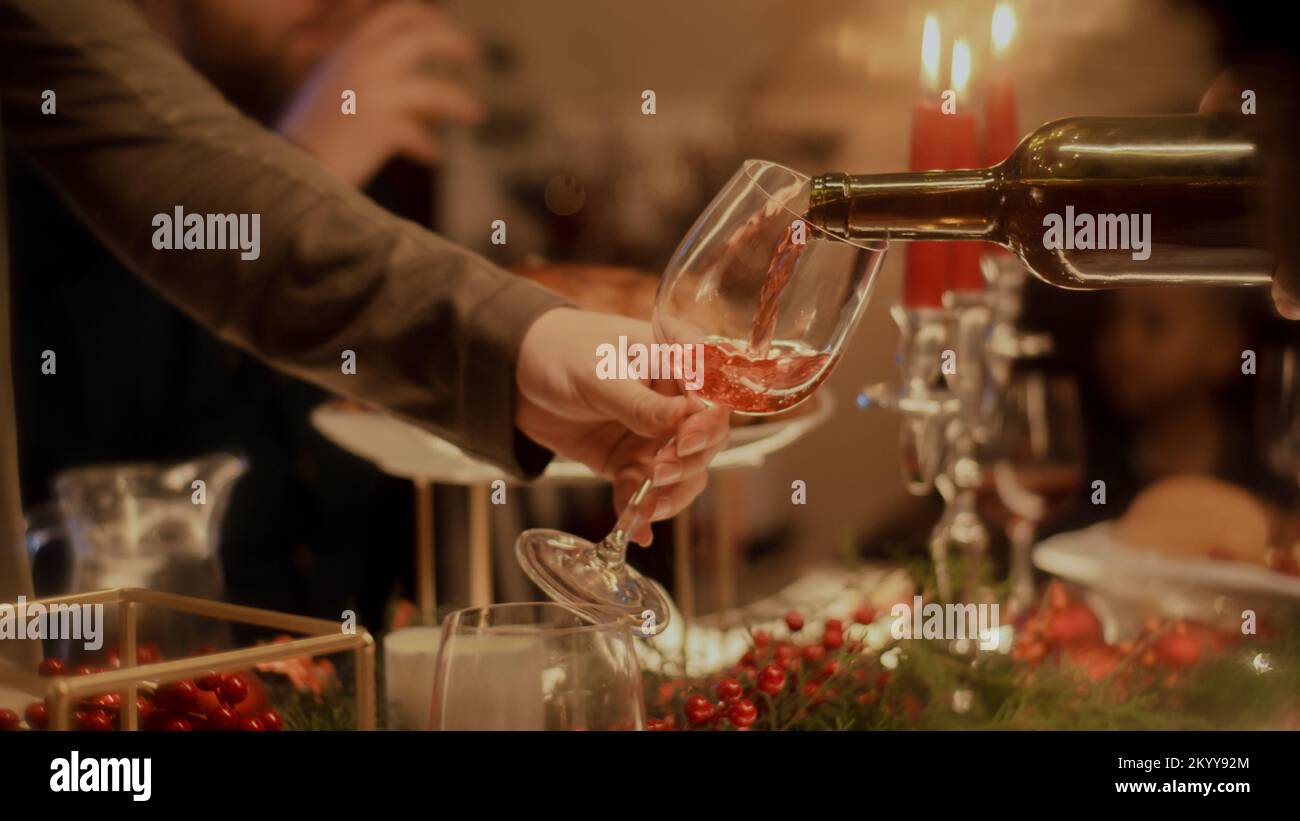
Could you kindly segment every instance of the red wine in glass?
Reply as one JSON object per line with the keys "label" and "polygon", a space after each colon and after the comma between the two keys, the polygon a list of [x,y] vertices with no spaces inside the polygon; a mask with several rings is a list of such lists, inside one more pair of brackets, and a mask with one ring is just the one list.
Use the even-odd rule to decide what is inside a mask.
{"label": "red wine in glass", "polygon": [[709,403],[726,407],[740,414],[771,414],[790,408],[810,396],[830,372],[833,364],[831,355],[811,348],[799,342],[774,340],[765,344],[765,354],[760,355],[734,340],[711,338],[704,343],[704,378],[698,394]]}
{"label": "red wine in glass", "polygon": [[779,299],[796,268],[806,243],[795,241],[795,224],[793,220],[774,251],[763,280],[753,319],[749,340],[749,349],[758,360],[764,359],[775,330]]}

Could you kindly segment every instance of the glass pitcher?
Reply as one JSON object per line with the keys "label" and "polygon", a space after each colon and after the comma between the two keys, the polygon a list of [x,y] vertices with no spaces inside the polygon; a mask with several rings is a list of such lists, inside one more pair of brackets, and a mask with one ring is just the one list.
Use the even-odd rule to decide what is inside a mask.
{"label": "glass pitcher", "polygon": [[[139,587],[216,600],[223,598],[224,584],[218,550],[221,524],[234,482],[248,469],[244,457],[226,453],[215,453],[179,463],[143,463],[98,465],[74,468],[60,473],[54,481],[56,495],[73,554],[67,590],[77,592],[117,587]],[[192,654],[203,644],[221,646],[229,642],[222,622],[142,609],[139,634],[143,640],[157,642],[168,656]]]}

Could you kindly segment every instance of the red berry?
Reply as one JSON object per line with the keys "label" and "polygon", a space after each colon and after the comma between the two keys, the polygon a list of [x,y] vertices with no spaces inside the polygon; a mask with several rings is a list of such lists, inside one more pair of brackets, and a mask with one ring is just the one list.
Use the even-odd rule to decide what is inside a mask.
{"label": "red berry", "polygon": [[92,698],[91,702],[94,708],[105,710],[116,710],[120,708],[122,697],[120,693],[108,693]]}
{"label": "red berry", "polygon": [[180,715],[169,715],[164,718],[161,723],[161,729],[166,732],[187,732],[193,730],[193,725],[189,719]]}
{"label": "red berry", "polygon": [[877,678],[877,686],[883,689],[890,683],[892,676],[890,672],[886,671],[882,671]]}
{"label": "red berry", "polygon": [[1102,643],[1102,627],[1097,617],[1087,605],[1081,602],[1067,602],[1049,615],[1044,637],[1049,645],[1065,646]]}
{"label": "red berry", "polygon": [[267,729],[259,718],[248,716],[240,720],[238,729],[241,731],[264,731]]}
{"label": "red berry", "polygon": [[266,709],[260,713],[258,717],[265,727],[266,731],[281,731],[283,728],[283,721],[278,712],[273,709]]}
{"label": "red berry", "polygon": [[1066,658],[1089,680],[1095,683],[1099,683],[1108,677],[1119,665],[1123,658],[1119,651],[1105,645],[1088,645],[1076,647],[1066,648],[1063,652]]}
{"label": "red berry", "polygon": [[785,671],[777,665],[772,664],[763,668],[758,675],[758,689],[769,695],[776,695],[783,689],[786,681]]}
{"label": "red berry", "polygon": [[213,708],[207,713],[203,726],[204,730],[217,731],[232,731],[238,728],[240,723],[240,717],[236,711],[226,705],[220,705]]}
{"label": "red berry", "polygon": [[869,605],[863,604],[856,609],[853,616],[853,620],[860,624],[869,624],[873,622],[875,617],[875,609]]}
{"label": "red berry", "polygon": [[802,648],[801,654],[804,661],[809,664],[815,664],[825,656],[827,650],[821,645],[807,645]]}
{"label": "red berry", "polygon": [[822,667],[821,672],[822,676],[826,678],[833,677],[839,670],[839,659],[831,659]]}
{"label": "red berry", "polygon": [[182,680],[165,685],[159,688],[156,694],[156,699],[159,705],[168,709],[183,712],[194,712],[198,706],[199,700],[199,691],[193,681],[187,680]]}
{"label": "red berry", "polygon": [[153,703],[143,696],[137,696],[137,712],[140,726],[144,725],[146,721],[153,712],[154,708]]}
{"label": "red berry", "polygon": [[803,616],[799,613],[795,611],[791,611],[785,615],[785,623],[791,632],[798,632],[804,627],[805,621]]}
{"label": "red berry", "polygon": [[161,651],[157,644],[152,642],[147,642],[137,647],[137,664],[142,665],[156,663],[163,660]]}
{"label": "red berry", "polygon": [[1175,629],[1163,635],[1155,642],[1153,649],[1158,659],[1168,666],[1174,668],[1195,666],[1200,660],[1202,653],[1202,640],[1185,629],[1178,630],[1176,625]]}
{"label": "red berry", "polygon": [[791,661],[797,657],[798,652],[794,646],[787,644],[781,644],[776,647],[774,653],[774,659],[775,663],[783,668],[787,667]]}
{"label": "red berry", "polygon": [[27,707],[24,714],[26,720],[29,726],[33,729],[45,729],[48,725],[48,710],[45,702],[34,702]]}
{"label": "red berry", "polygon": [[0,731],[7,731],[14,730],[19,724],[20,718],[16,712],[10,709],[4,708],[0,708]]}
{"label": "red berry", "polygon": [[771,635],[767,631],[761,630],[753,632],[753,640],[756,647],[761,648],[768,646],[771,642]]}
{"label": "red berry", "polygon": [[248,695],[248,685],[242,678],[236,675],[227,675],[222,681],[217,691],[218,698],[224,703],[231,706],[237,705],[246,699]]}
{"label": "red berry", "polygon": [[658,718],[649,718],[646,723],[646,731],[667,731],[669,728],[664,719]]}
{"label": "red berry", "polygon": [[834,631],[843,631],[843,622],[839,619],[827,619],[825,623],[825,629],[827,632]]}
{"label": "red berry", "polygon": [[209,692],[216,691],[220,686],[223,680],[223,676],[215,672],[210,672],[196,679],[195,684],[200,691]]}
{"label": "red berry", "polygon": [[843,634],[841,630],[832,630],[828,629],[823,638],[823,643],[827,649],[836,650],[843,646],[844,642]]}
{"label": "red berry", "polygon": [[725,702],[732,702],[740,699],[743,694],[743,688],[739,681],[733,678],[724,678],[716,685],[716,694],[719,699]]}
{"label": "red berry", "polygon": [[757,660],[753,651],[746,651],[742,656],[739,662],[740,666],[752,669],[757,666]]}
{"label": "red berry", "polygon": [[112,729],[112,722],[108,714],[97,710],[92,710],[79,715],[77,723],[78,729],[86,731],[107,731]]}
{"label": "red berry", "polygon": [[106,654],[107,666],[113,669],[117,669],[121,667],[120,652],[116,646],[108,650]]}
{"label": "red berry", "polygon": [[817,695],[821,687],[819,683],[812,681],[804,682],[803,689],[804,696],[810,699],[814,699]]}
{"label": "red berry", "polygon": [[753,702],[747,699],[742,698],[731,705],[728,711],[728,717],[733,725],[739,728],[743,728],[751,726],[754,722],[757,716],[757,709]]}
{"label": "red berry", "polygon": [[688,698],[685,705],[686,716],[692,724],[702,724],[711,720],[714,716],[714,706],[704,695],[696,694]]}
{"label": "red berry", "polygon": [[75,668],[74,674],[78,676],[87,675],[91,675],[99,672],[98,668],[91,665],[82,664]]}
{"label": "red berry", "polygon": [[38,674],[43,677],[51,677],[61,675],[65,673],[65,666],[60,659],[53,657],[46,657],[41,662],[38,668]]}

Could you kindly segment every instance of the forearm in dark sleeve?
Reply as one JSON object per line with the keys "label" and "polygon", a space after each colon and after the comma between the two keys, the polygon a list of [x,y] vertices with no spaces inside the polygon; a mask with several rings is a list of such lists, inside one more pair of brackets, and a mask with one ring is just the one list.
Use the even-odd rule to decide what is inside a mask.
{"label": "forearm in dark sleeve", "polygon": [[[0,97],[7,134],[37,164],[107,246],[169,299],[214,331],[282,369],[342,395],[380,405],[521,476],[538,473],[550,455],[526,440],[514,429],[514,368],[522,336],[535,317],[564,301],[409,222],[396,218],[321,168],[311,158],[235,111],[154,32],[127,0],[0,0]],[[154,250],[152,218],[179,207],[196,214],[260,214],[260,257],[242,260],[239,250]],[[42,91],[56,92],[56,114],[42,114]],[[343,373],[342,354],[355,351],[356,374]]]}

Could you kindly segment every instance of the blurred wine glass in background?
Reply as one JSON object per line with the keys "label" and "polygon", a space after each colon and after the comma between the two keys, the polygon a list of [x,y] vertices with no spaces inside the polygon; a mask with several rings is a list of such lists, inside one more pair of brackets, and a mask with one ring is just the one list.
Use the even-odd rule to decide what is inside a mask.
{"label": "blurred wine glass in background", "polygon": [[1300,352],[1292,345],[1277,350],[1277,355],[1263,359],[1259,364],[1259,388],[1256,400],[1256,422],[1258,443],[1271,470],[1287,481],[1300,485],[1300,371]]}
{"label": "blurred wine glass in background", "polygon": [[993,444],[995,451],[981,494],[993,519],[1004,526],[1011,547],[1009,566],[1009,602],[1013,617],[1032,602],[1034,592],[1031,552],[1040,524],[1063,512],[1072,500],[1081,478],[1083,454],[1081,412],[1078,388],[1072,376],[1046,373],[1040,370],[1026,370],[1012,376],[1000,417],[1000,425]]}

